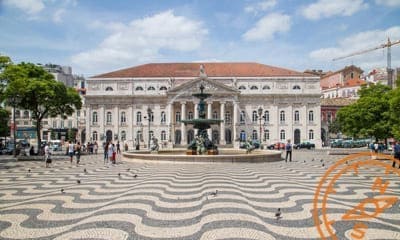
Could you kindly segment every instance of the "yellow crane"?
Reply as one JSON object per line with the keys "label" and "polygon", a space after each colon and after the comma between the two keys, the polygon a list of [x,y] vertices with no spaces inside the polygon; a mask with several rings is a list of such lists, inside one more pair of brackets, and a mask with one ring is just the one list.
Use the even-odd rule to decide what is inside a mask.
{"label": "yellow crane", "polygon": [[335,61],[350,57],[357,55],[359,55],[372,51],[383,48],[387,48],[387,65],[388,81],[388,85],[391,87],[393,87],[393,71],[391,67],[391,46],[398,44],[400,44],[400,40],[399,40],[392,42],[391,43],[390,39],[389,37],[387,43],[382,44],[378,46],[368,49],[362,50],[343,56],[332,59],[332,61]]}

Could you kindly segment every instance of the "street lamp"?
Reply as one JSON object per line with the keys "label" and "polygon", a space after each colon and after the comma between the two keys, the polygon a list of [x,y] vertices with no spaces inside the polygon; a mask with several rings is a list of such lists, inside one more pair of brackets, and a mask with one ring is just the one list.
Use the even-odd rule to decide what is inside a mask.
{"label": "street lamp", "polygon": [[261,106],[258,108],[259,124],[260,130],[259,128],[260,135],[259,135],[260,143],[261,145],[261,141],[262,137],[261,139],[262,133],[262,127],[261,123],[263,110]]}
{"label": "street lamp", "polygon": [[147,110],[148,126],[148,149],[150,149],[150,138],[151,136],[150,125],[152,113],[152,111],[149,106]]}
{"label": "street lamp", "polygon": [[10,104],[13,108],[13,140],[14,147],[13,150],[13,154],[15,158],[16,156],[16,121],[15,112],[16,106],[18,102],[18,100],[17,96],[13,96],[9,98],[9,102]]}

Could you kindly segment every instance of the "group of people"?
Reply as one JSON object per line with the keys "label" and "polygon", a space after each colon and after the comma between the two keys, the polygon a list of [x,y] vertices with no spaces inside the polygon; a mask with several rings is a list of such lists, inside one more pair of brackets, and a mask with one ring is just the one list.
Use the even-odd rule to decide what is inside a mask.
{"label": "group of people", "polygon": [[120,148],[120,144],[118,140],[117,144],[112,143],[112,141],[110,141],[103,144],[104,154],[104,163],[105,165],[110,163],[115,164],[116,162],[116,156],[121,152]]}
{"label": "group of people", "polygon": [[84,147],[88,154],[97,154],[98,152],[98,145],[96,141],[92,142],[88,142],[85,146],[84,144]]}

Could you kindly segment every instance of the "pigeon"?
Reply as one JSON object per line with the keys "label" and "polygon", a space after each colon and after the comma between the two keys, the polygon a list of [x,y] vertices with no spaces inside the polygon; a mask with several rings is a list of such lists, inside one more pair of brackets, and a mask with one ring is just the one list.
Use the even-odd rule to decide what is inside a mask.
{"label": "pigeon", "polygon": [[320,162],[323,162],[323,159],[321,159]]}
{"label": "pigeon", "polygon": [[346,161],[346,164],[348,164],[348,161]]}
{"label": "pigeon", "polygon": [[121,175],[119,172],[118,174],[119,178]]}
{"label": "pigeon", "polygon": [[218,190],[214,190],[216,191],[209,194],[213,196],[216,197],[218,193]]}
{"label": "pigeon", "polygon": [[304,162],[305,163],[306,163],[305,159]]}
{"label": "pigeon", "polygon": [[137,178],[138,175],[136,174],[132,177]]}
{"label": "pigeon", "polygon": [[65,193],[64,189],[62,187],[61,192],[61,193]]}
{"label": "pigeon", "polygon": [[130,171],[130,168],[128,168],[127,171]]}
{"label": "pigeon", "polygon": [[83,171],[85,172],[83,173],[87,173],[87,171],[85,167]]}
{"label": "pigeon", "polygon": [[28,169],[29,174],[31,171],[31,169]]}
{"label": "pigeon", "polygon": [[279,220],[281,217],[281,210],[279,207],[277,211],[275,214],[276,219]]}
{"label": "pigeon", "polygon": [[82,182],[79,180],[77,180],[77,183],[80,184]]}
{"label": "pigeon", "polygon": [[313,161],[316,159],[312,158],[312,162]]}
{"label": "pigeon", "polygon": [[326,166],[324,165],[326,164],[322,163],[322,167]]}

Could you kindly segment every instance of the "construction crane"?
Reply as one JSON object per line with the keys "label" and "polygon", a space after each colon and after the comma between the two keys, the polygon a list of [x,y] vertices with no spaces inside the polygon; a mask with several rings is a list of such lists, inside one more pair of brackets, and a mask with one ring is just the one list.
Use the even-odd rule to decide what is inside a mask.
{"label": "construction crane", "polygon": [[399,40],[392,42],[391,43],[390,39],[389,37],[387,43],[382,44],[376,47],[364,50],[359,51],[343,56],[332,59],[332,61],[335,61],[350,57],[357,55],[359,55],[372,51],[383,48],[387,48],[387,65],[388,81],[388,85],[391,87],[393,87],[393,71],[391,67],[391,46],[398,44],[400,44],[400,40]]}

